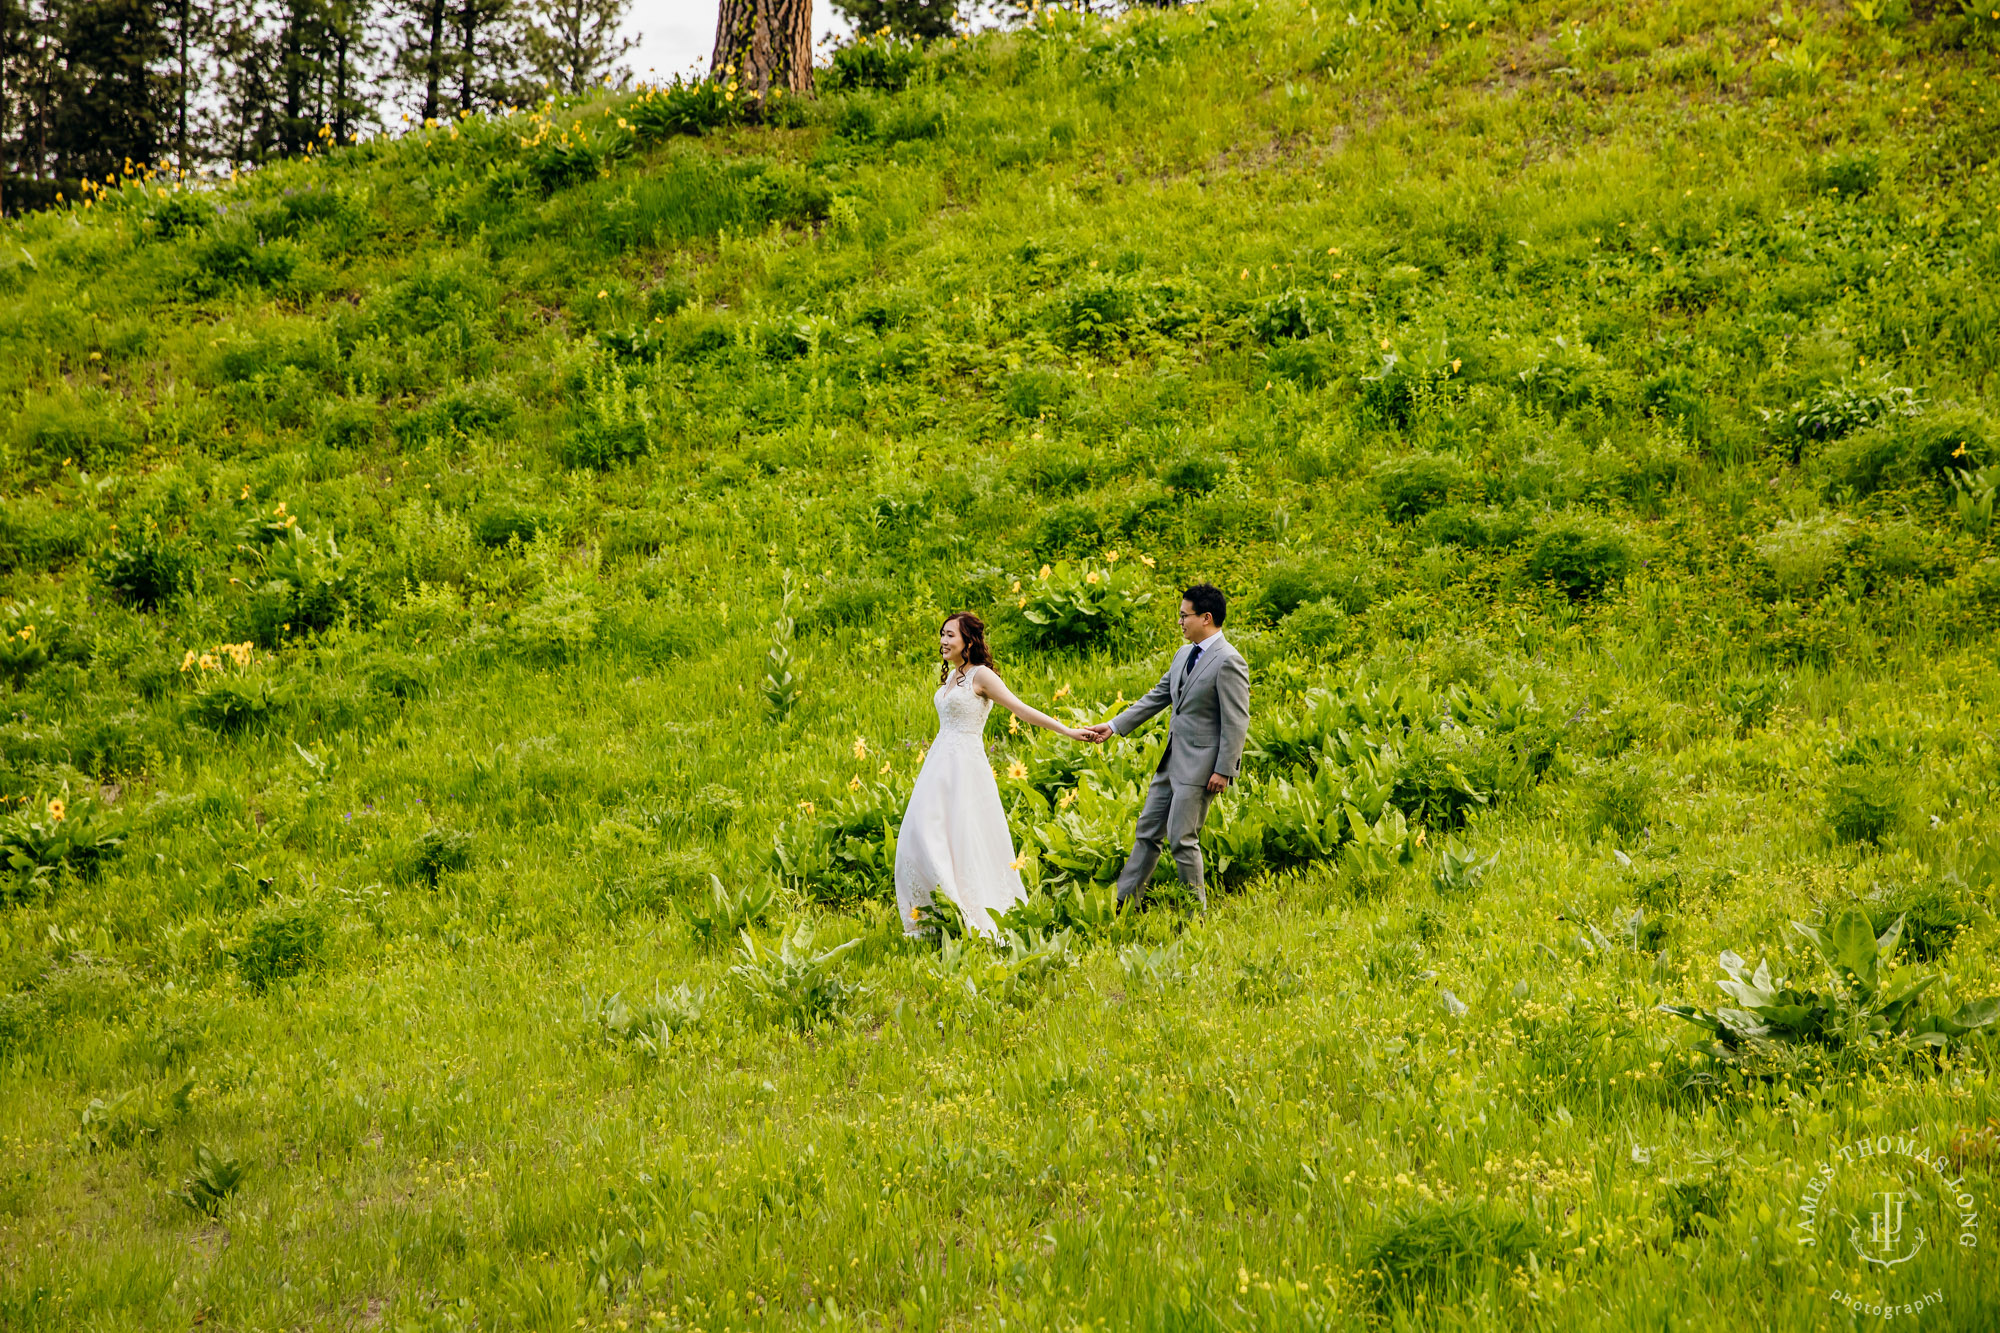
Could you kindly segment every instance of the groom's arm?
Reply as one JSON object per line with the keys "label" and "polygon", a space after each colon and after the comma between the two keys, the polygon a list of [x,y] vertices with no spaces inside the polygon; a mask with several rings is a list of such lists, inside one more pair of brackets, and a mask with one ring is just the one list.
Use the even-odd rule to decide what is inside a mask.
{"label": "groom's arm", "polygon": [[1221,664],[1216,681],[1219,721],[1219,739],[1214,774],[1233,780],[1238,776],[1242,754],[1246,746],[1249,721],[1249,684],[1247,664],[1240,655],[1232,655]]}
{"label": "groom's arm", "polygon": [[1109,725],[1116,734],[1125,736],[1170,705],[1171,699],[1172,664],[1156,685],[1112,720]]}

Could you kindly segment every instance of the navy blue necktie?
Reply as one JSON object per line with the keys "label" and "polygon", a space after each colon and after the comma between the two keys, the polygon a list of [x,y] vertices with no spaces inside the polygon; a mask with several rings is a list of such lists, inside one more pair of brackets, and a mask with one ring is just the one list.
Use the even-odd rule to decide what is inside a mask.
{"label": "navy blue necktie", "polygon": [[1190,675],[1195,665],[1204,650],[1200,645],[1195,645],[1184,666],[1182,681],[1183,686]]}

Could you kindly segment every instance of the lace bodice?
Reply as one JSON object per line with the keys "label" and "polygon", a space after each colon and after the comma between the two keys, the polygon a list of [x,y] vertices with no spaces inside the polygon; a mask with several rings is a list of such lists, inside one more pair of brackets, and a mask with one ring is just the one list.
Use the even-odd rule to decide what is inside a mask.
{"label": "lace bodice", "polygon": [[968,737],[976,741],[981,737],[993,702],[977,694],[962,672],[953,671],[933,697],[939,716],[939,742],[956,737]]}

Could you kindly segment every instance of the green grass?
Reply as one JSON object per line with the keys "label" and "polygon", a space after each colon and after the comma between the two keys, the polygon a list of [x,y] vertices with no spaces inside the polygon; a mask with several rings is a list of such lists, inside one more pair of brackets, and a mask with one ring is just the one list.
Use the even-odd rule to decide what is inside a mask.
{"label": "green grass", "polygon": [[[1797,1239],[1793,1204],[1838,1143],[1916,1134],[1988,1205],[1995,1181],[1992,1033],[1946,1048],[1856,1039],[1714,1057],[1661,1003],[1714,1008],[1721,950],[1826,992],[1790,921],[1907,920],[1901,975],[1940,974],[1925,1014],[1995,995],[2000,577],[1989,516],[2000,457],[1996,22],[1968,14],[1729,4],[1215,4],[1108,25],[1065,15],[933,50],[905,89],[831,92],[755,126],[660,138],[629,101],[582,103],[379,141],[188,196],[133,182],[84,208],[9,221],[0,259],[0,678],[10,690],[0,743],[0,1324],[10,1329],[243,1328],[1774,1328],[1850,1327],[1831,1294],[1944,1294],[1922,1327],[1981,1329],[1995,1284],[1991,1242],[1940,1241],[1886,1282]],[[1022,697],[1093,721],[1158,679],[1180,585],[1220,583],[1253,675],[1254,755],[1210,821],[1211,912],[1110,916],[1103,886],[1122,856],[1157,735],[1090,752],[991,730],[1025,874],[1041,888],[1010,948],[905,943],[885,886],[895,820],[930,732],[936,621],[974,608]]]}

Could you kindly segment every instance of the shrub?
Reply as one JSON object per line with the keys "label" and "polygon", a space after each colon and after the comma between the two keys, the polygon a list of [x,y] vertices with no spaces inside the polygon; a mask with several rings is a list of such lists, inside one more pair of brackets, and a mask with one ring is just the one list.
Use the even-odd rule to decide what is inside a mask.
{"label": "shrub", "polygon": [[1636,763],[1628,762],[1604,769],[1585,787],[1586,817],[1593,834],[1609,829],[1623,838],[1631,838],[1645,830],[1650,821],[1654,804],[1655,780],[1650,770]]}
{"label": "shrub", "polygon": [[1386,1312],[1402,1307],[1450,1308],[1470,1293],[1505,1281],[1517,1267],[1524,1266],[1539,1240],[1528,1223],[1483,1202],[1453,1202],[1402,1215],[1368,1244],[1363,1267],[1377,1307]]}
{"label": "shrub", "polygon": [[304,256],[296,243],[283,239],[267,241],[240,223],[218,233],[211,233],[189,252],[192,266],[185,281],[196,294],[214,295],[236,286],[273,287],[292,279]]}
{"label": "shrub", "polygon": [[884,579],[861,577],[832,582],[800,618],[800,629],[821,630],[841,626],[866,625],[878,622],[900,602],[894,585]]}
{"label": "shrub", "polygon": [[50,608],[36,603],[9,602],[0,613],[0,679],[4,679],[17,690],[49,661],[51,644],[55,639],[59,623]]}
{"label": "shrub", "polygon": [[1784,677],[1772,675],[1732,675],[1717,690],[1717,704],[1723,714],[1732,721],[1739,736],[1745,735],[1764,725],[1786,693],[1789,683]]}
{"label": "shrub", "polygon": [[196,1146],[194,1167],[184,1179],[175,1196],[192,1210],[210,1217],[217,1216],[226,1202],[240,1187],[247,1174],[246,1169],[234,1155],[216,1152],[204,1144]]}
{"label": "shrub", "polygon": [[1265,368],[1270,378],[1289,381],[1310,390],[1323,388],[1335,379],[1337,355],[1333,345],[1322,340],[1310,339],[1283,343],[1270,347],[1264,354]]}
{"label": "shrub", "polygon": [[1456,459],[1426,454],[1417,454],[1380,465],[1374,470],[1374,485],[1388,516],[1395,522],[1408,522],[1438,507],[1455,491],[1464,487],[1469,482],[1464,467]]}
{"label": "shrub", "polygon": [[263,992],[274,982],[310,971],[320,964],[328,931],[323,911],[315,904],[281,904],[265,912],[253,923],[246,937],[227,952],[240,976],[254,991]]}
{"label": "shrub", "polygon": [[604,469],[650,453],[654,418],[648,389],[629,385],[624,370],[618,363],[603,364],[587,362],[582,374],[576,424],[564,438],[560,453],[565,466]]}
{"label": "shrub", "polygon": [[764,921],[775,904],[776,896],[771,884],[758,884],[733,892],[726,889],[719,878],[711,874],[709,878],[711,889],[709,902],[689,910],[690,923],[695,937],[712,943],[735,936]]}
{"label": "shrub", "polygon": [[1557,519],[1543,528],[1530,553],[1526,568],[1529,577],[1540,583],[1553,584],[1574,600],[1582,601],[1596,596],[1628,575],[1633,559],[1631,549],[1623,534],[1614,529],[1579,518]]}
{"label": "shrub", "polygon": [[1205,495],[1215,490],[1229,474],[1232,465],[1227,458],[1191,455],[1175,461],[1161,471],[1160,480],[1175,492],[1194,496]]}
{"label": "shrub", "polygon": [[1495,549],[1512,547],[1526,537],[1532,529],[1532,519],[1525,507],[1474,506],[1463,504],[1448,504],[1425,515],[1418,530],[1430,543],[1476,549]]}
{"label": "shrub", "polygon": [[185,710],[187,719],[220,735],[229,735],[247,731],[273,713],[277,704],[267,679],[216,675],[204,677],[200,686],[189,700]]}
{"label": "shrub", "polygon": [[251,590],[245,609],[250,637],[262,647],[275,647],[287,638],[326,631],[339,623],[346,607],[365,596],[361,579],[332,537],[317,541],[295,526],[287,538],[276,541],[259,554],[264,576]]}
{"label": "shrub", "polygon": [[41,882],[58,869],[66,868],[85,878],[96,875],[103,861],[120,854],[125,838],[125,826],[95,801],[83,800],[71,803],[63,796],[19,806],[0,819],[0,867],[11,873],[13,886],[2,896],[25,896],[31,885]]}
{"label": "shrub", "polygon": [[1849,486],[1865,495],[1889,485],[1935,484],[1948,486],[1958,472],[1971,470],[2000,458],[1995,429],[1987,418],[1976,411],[1950,408],[1914,417],[1893,415],[1837,441],[1824,453],[1825,476],[1833,486]]}
{"label": "shrub", "polygon": [[1259,340],[1268,343],[1309,338],[1336,328],[1339,322],[1338,306],[1323,291],[1288,288],[1279,294],[1266,298],[1255,307],[1249,318],[1251,330]]}
{"label": "shrub", "polygon": [[847,981],[840,968],[841,957],[860,943],[857,938],[818,952],[813,949],[814,926],[803,921],[781,937],[778,950],[764,948],[747,929],[740,934],[743,961],[730,969],[750,1000],[768,1020],[804,1028],[839,1015],[855,997],[865,993],[866,988]]}
{"label": "shrub", "polygon": [[1872,927],[1879,936],[1900,920],[1903,924],[1901,939],[1910,956],[1921,962],[1936,961],[1951,949],[1959,933],[1979,919],[1981,912],[1976,899],[1952,882],[1929,881],[1905,884],[1875,896],[1867,905]]}
{"label": "shrub", "polygon": [[531,542],[548,524],[548,520],[537,511],[510,500],[501,499],[490,502],[475,514],[470,524],[471,536],[480,544],[490,547],[504,546],[515,539],[524,544]]}
{"label": "shrub", "polygon": [[1083,446],[1067,442],[1052,442],[1023,450],[1016,459],[1012,469],[1020,485],[1040,495],[1060,495],[1089,486],[1099,479],[1101,467],[1099,458]]}
{"label": "shrub", "polygon": [[24,409],[14,423],[12,438],[20,443],[23,461],[42,467],[72,466],[93,471],[114,465],[130,451],[133,436],[125,423],[104,406],[93,407],[79,402],[58,403],[38,402]]}
{"label": "shrub", "polygon": [[101,583],[119,599],[145,610],[154,610],[171,601],[192,585],[194,563],[191,551],[183,540],[164,538],[149,524],[135,540],[113,544],[100,559],[95,572]]}
{"label": "shrub", "polygon": [[680,983],[670,991],[663,991],[656,981],[650,1000],[629,1003],[620,991],[606,996],[594,1006],[594,1020],[605,1038],[619,1045],[628,1046],[654,1059],[667,1055],[673,1035],[699,1024],[707,1008],[710,993],[704,988]]}
{"label": "shrub", "polygon": [[1010,415],[1017,420],[1033,420],[1043,417],[1061,406],[1070,396],[1071,388],[1067,378],[1059,371],[1036,366],[1009,373],[1001,386],[1000,401]]}
{"label": "shrub", "polygon": [[1042,569],[1035,579],[1022,582],[1018,610],[1027,627],[1026,637],[1035,646],[1050,650],[1080,651],[1118,639],[1132,630],[1142,609],[1153,601],[1153,593],[1145,588],[1133,564],[1104,566],[1072,565],[1065,561]]}
{"label": "shrub", "polygon": [[548,662],[576,661],[597,640],[598,614],[590,592],[583,587],[554,582],[543,589],[536,601],[524,607],[514,615],[510,627],[512,638],[527,658]]}
{"label": "shrub", "polygon": [[1658,1206],[1671,1222],[1675,1239],[1690,1239],[1705,1233],[1711,1225],[1722,1222],[1727,1216],[1731,1187],[1730,1178],[1726,1171],[1718,1169],[1708,1180],[1680,1181],[1667,1184]]}
{"label": "shrub", "polygon": [[1332,600],[1351,615],[1361,614],[1378,598],[1379,582],[1373,566],[1365,562],[1281,562],[1268,567],[1253,608],[1258,619],[1274,624],[1306,604]]}
{"label": "shrub", "polygon": [[[925,9],[905,5],[892,7],[899,17],[916,19],[916,27],[907,34],[881,31],[885,24],[864,22],[851,5],[846,12],[856,20],[856,30],[874,35],[858,37],[836,49],[827,67],[818,75],[825,92],[840,92],[867,88],[894,93],[905,89],[923,68],[925,54],[918,38],[952,36],[951,19],[956,7],[939,0]],[[860,5],[866,7],[871,0],[860,0]],[[891,7],[881,6],[885,17]]]}
{"label": "shrub", "polygon": [[1950,1016],[1935,1012],[1920,1016],[1918,1001],[1940,978],[1890,972],[1901,937],[1901,919],[1878,934],[1866,910],[1851,907],[1823,931],[1795,921],[1792,929],[1807,940],[1827,975],[1827,989],[1818,991],[1801,980],[1773,977],[1768,959],[1762,959],[1752,974],[1741,957],[1727,950],[1719,958],[1724,978],[1715,984],[1734,1004],[1711,1011],[1694,1006],[1661,1004],[1660,1009],[1708,1031],[1716,1038],[1703,1049],[1716,1061],[1760,1073],[1790,1047],[1806,1045],[1833,1051],[1875,1048],[1894,1042],[1945,1049],[2000,1019],[2000,996],[1964,1002]]}
{"label": "shrub", "polygon": [[1900,822],[1904,804],[1901,779],[1895,771],[1871,765],[1845,765],[1838,770],[1825,789],[1824,807],[1829,824],[1838,840],[1849,843],[1876,842]]}
{"label": "shrub", "polygon": [[1881,177],[1879,158],[1873,150],[1829,155],[1816,164],[1810,175],[1810,185],[1815,191],[1836,193],[1845,198],[1859,198],[1873,191]]}
{"label": "shrub", "polygon": [[1838,384],[1823,383],[1813,395],[1793,402],[1785,409],[1763,412],[1773,432],[1781,438],[1822,443],[1844,437],[1885,417],[1910,417],[1922,414],[1924,402],[1913,388],[1891,386],[1884,379],[1863,384],[1848,380]]}
{"label": "shrub", "polygon": [[1287,641],[1303,656],[1323,660],[1340,657],[1358,645],[1363,631],[1362,622],[1350,614],[1338,599],[1328,597],[1296,608],[1279,625]]}
{"label": "shrub", "polygon": [[679,135],[696,135],[740,121],[749,103],[747,99],[732,99],[724,81],[709,79],[674,80],[670,83],[648,88],[625,105],[624,115],[636,140],[645,145]]}
{"label": "shrub", "polygon": [[445,874],[468,868],[472,862],[475,844],[473,837],[468,833],[441,826],[432,826],[416,839],[408,855],[408,874],[434,890]]}

